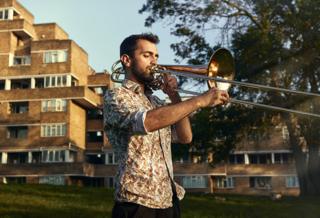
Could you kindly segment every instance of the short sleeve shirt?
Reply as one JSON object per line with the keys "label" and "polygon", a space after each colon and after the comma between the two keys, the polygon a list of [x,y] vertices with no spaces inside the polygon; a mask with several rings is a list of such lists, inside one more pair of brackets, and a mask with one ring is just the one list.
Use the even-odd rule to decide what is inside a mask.
{"label": "short sleeve shirt", "polygon": [[[105,131],[117,157],[119,162],[118,171],[116,176],[115,201],[137,203],[150,208],[167,208],[172,206],[172,191],[170,178],[168,174],[168,169],[172,179],[173,177],[173,170],[171,152],[171,127],[169,126],[153,132],[147,132],[144,126],[144,120],[148,111],[164,105],[164,101],[151,94],[146,94],[142,92],[140,85],[130,80],[124,80],[122,86],[106,92],[104,100],[104,125]],[[183,198],[185,192],[182,187],[175,183],[177,194],[179,199]]]}

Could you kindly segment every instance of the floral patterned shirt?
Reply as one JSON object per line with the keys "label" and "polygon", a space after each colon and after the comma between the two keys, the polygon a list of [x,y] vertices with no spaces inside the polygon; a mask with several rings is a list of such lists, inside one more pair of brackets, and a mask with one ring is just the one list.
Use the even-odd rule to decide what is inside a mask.
{"label": "floral patterned shirt", "polygon": [[[104,101],[104,125],[105,131],[117,157],[119,162],[118,170],[116,178],[115,200],[122,202],[131,202],[152,208],[167,208],[172,206],[172,192],[171,183],[167,168],[168,167],[171,178],[173,178],[173,170],[171,152],[171,127],[167,127],[153,132],[147,132],[144,126],[144,121],[147,111],[155,108],[164,105],[164,101],[151,94],[144,94],[141,89],[140,85],[130,80],[124,80],[122,87],[107,91]],[[183,198],[185,192],[182,187],[175,183],[177,194],[179,199]],[[160,145],[163,147],[163,153],[160,146]]]}

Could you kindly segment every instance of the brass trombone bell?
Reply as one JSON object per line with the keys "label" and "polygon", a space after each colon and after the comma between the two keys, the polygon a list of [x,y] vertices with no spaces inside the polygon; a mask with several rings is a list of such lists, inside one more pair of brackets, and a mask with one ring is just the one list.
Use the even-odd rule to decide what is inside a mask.
{"label": "brass trombone bell", "polygon": [[224,48],[220,48],[214,52],[210,59],[209,64],[205,65],[159,65],[164,69],[160,69],[161,73],[165,73],[165,72],[177,75],[178,76],[182,76],[194,78],[198,78],[207,80],[207,84],[209,88],[215,87],[220,90],[224,90],[226,91],[230,88],[230,83],[224,82],[220,82],[216,79],[220,78],[223,81],[230,81],[234,79],[235,73],[235,66],[233,57],[230,51]]}

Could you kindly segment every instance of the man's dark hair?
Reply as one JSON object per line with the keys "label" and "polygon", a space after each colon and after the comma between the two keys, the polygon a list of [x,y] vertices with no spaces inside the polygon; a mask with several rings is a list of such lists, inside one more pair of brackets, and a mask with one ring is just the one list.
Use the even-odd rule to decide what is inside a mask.
{"label": "man's dark hair", "polygon": [[146,40],[155,44],[157,44],[159,43],[159,39],[157,35],[150,33],[141,33],[143,34],[139,34],[131,35],[124,39],[120,46],[120,56],[123,56],[121,55],[126,54],[132,57],[137,45],[138,40],[142,40],[140,39]]}

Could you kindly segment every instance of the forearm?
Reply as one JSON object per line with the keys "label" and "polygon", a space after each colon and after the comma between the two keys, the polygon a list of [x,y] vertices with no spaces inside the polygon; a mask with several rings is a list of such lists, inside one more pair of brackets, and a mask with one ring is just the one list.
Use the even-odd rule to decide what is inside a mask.
{"label": "forearm", "polygon": [[192,131],[189,119],[189,117],[188,116],[178,121],[175,125],[175,129],[177,136],[178,142],[184,144],[191,143],[192,139]]}
{"label": "forearm", "polygon": [[[189,116],[187,116],[175,123],[175,130],[177,137],[178,142],[184,144],[190,143],[192,140],[192,131],[190,123]],[[177,92],[171,96],[170,99],[174,104],[181,102],[181,98],[179,94]]]}
{"label": "forearm", "polygon": [[197,97],[191,99],[181,102],[176,103],[158,108],[148,111],[145,120],[144,124],[147,131],[151,132],[173,124],[177,123],[176,129],[179,131],[177,132],[179,139],[182,135],[180,129],[185,127],[189,128],[190,133],[191,129],[188,117],[187,116],[191,113],[195,111],[200,108],[200,99]]}

